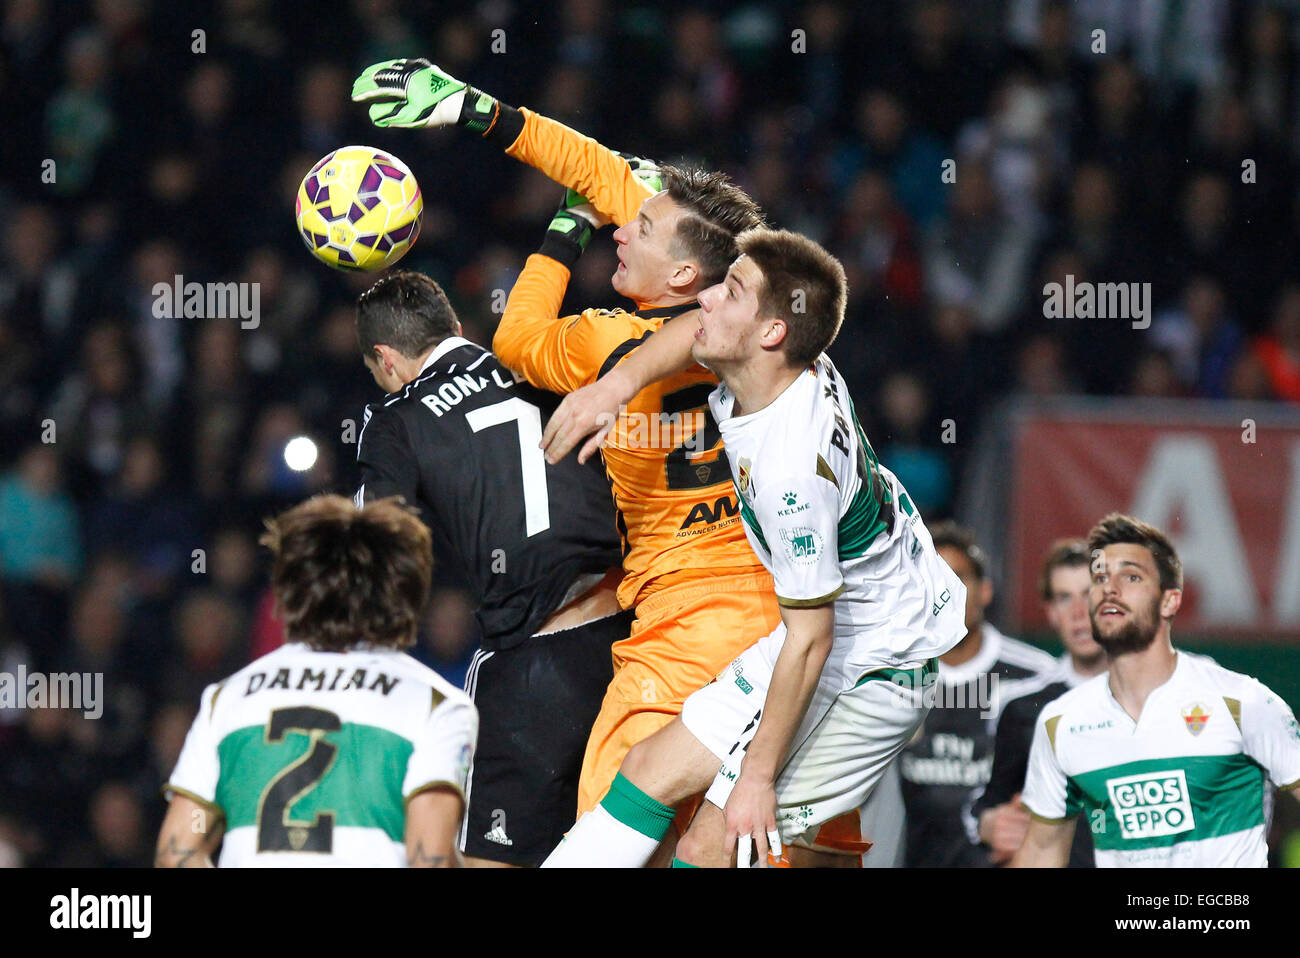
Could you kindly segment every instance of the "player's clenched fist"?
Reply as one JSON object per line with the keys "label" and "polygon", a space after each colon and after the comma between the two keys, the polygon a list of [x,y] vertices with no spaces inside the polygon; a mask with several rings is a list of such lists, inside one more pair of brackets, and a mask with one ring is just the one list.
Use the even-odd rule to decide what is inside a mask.
{"label": "player's clenched fist", "polygon": [[383,128],[396,127],[409,129],[459,124],[485,135],[499,117],[500,107],[496,99],[456,79],[428,60],[421,58],[409,58],[384,61],[367,67],[353,83],[352,100],[359,102],[370,102],[369,117],[375,125]]}

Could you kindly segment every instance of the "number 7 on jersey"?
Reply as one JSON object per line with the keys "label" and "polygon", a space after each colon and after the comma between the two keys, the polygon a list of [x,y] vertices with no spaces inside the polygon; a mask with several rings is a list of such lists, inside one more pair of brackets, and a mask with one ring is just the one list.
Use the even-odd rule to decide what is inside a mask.
{"label": "number 7 on jersey", "polygon": [[514,421],[517,426],[520,444],[521,470],[525,506],[526,536],[530,537],[549,529],[549,501],[544,453],[540,446],[542,431],[540,409],[517,396],[499,403],[468,411],[465,420],[475,433],[484,429]]}

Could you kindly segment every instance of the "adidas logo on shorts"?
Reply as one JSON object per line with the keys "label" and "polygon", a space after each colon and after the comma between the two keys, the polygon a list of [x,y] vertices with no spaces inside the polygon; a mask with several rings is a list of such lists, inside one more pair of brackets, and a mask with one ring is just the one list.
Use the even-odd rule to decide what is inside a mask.
{"label": "adidas logo on shorts", "polygon": [[484,838],[489,841],[506,846],[513,846],[513,841],[507,836],[503,827],[499,825],[492,828],[489,832],[484,835]]}

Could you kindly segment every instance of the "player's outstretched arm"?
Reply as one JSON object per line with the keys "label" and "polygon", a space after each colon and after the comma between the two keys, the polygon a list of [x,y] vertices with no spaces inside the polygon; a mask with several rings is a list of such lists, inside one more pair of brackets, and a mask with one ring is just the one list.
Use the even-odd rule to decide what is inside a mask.
{"label": "player's outstretched arm", "polygon": [[549,421],[540,444],[549,463],[557,463],[579,442],[589,436],[578,455],[579,462],[584,463],[597,451],[617,420],[622,406],[630,402],[646,386],[696,366],[690,352],[698,327],[698,309],[678,316],[651,335],[616,366],[595,382],[568,394]]}
{"label": "player's outstretched arm", "polygon": [[178,868],[214,867],[212,855],[222,832],[224,818],[219,812],[177,792],[172,799],[157,841],[154,863],[155,867]]}
{"label": "player's outstretched arm", "polygon": [[412,867],[463,867],[464,863],[457,846],[457,839],[464,807],[462,796],[452,787],[438,787],[419,792],[407,803],[405,839],[408,865]]}
{"label": "player's outstretched arm", "polygon": [[781,607],[781,613],[787,634],[775,664],[759,725],[743,759],[739,778],[725,806],[727,850],[735,842],[738,846],[738,867],[747,867],[751,839],[757,852],[759,867],[766,867],[768,847],[778,857],[781,851],[775,816],[776,806],[775,783],[812,696],[833,643],[834,602],[808,607]]}
{"label": "player's outstretched arm", "polygon": [[621,225],[634,219],[642,201],[660,188],[652,163],[633,157],[627,158],[563,124],[529,110],[515,108],[455,78],[425,58],[388,60],[367,67],[353,83],[352,100],[369,104],[369,115],[375,126],[414,129],[456,124],[497,144],[511,156],[530,165],[589,200],[600,222]]}
{"label": "player's outstretched arm", "polygon": [[1011,862],[1011,867],[1066,867],[1076,825],[1076,819],[1072,818],[1059,822],[1033,817],[1030,823],[1023,842]]}

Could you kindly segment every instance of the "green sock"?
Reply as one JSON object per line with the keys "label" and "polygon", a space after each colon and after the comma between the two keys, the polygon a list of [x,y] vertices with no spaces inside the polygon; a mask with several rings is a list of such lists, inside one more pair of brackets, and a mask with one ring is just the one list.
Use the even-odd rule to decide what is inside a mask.
{"label": "green sock", "polygon": [[620,772],[613,782],[601,805],[615,820],[656,841],[662,840],[675,815],[675,809],[659,802],[645,793],[627,779]]}
{"label": "green sock", "polygon": [[699,866],[693,865],[682,860],[674,856],[670,867],[675,868],[699,868]]}

